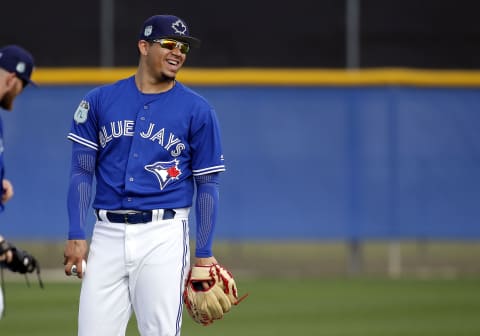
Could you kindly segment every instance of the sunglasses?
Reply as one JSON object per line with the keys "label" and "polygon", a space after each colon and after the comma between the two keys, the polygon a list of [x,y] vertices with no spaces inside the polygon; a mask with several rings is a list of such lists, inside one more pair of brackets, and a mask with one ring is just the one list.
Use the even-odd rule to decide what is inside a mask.
{"label": "sunglasses", "polygon": [[158,43],[159,43],[161,47],[167,49],[172,50],[176,48],[179,48],[181,53],[183,54],[187,54],[188,53],[190,48],[188,44],[183,42],[178,41],[171,39],[156,39],[151,42]]}

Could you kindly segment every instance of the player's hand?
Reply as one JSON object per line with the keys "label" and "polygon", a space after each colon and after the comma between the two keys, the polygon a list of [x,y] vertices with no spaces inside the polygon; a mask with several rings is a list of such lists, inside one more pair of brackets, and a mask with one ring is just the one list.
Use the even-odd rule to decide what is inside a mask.
{"label": "player's hand", "polygon": [[2,182],[2,188],[1,203],[3,204],[5,203],[13,197],[14,193],[13,186],[9,180],[5,179],[3,179]]}
{"label": "player's hand", "polygon": [[75,265],[77,270],[76,275],[79,278],[83,278],[84,269],[83,268],[84,266],[82,262],[86,259],[87,251],[87,244],[86,240],[67,240],[64,251],[64,257],[65,273],[68,277],[72,275],[72,266]]}
{"label": "player's hand", "polygon": [[[185,288],[183,294],[183,298],[187,311],[194,321],[206,326],[222,318],[225,314],[231,310],[232,305],[236,305],[242,301],[248,294],[239,299],[235,281],[231,272],[224,267],[217,264],[212,265],[202,266],[194,265],[189,272],[185,284]],[[207,288],[200,285],[207,283],[212,284]]]}
{"label": "player's hand", "polygon": [[8,245],[3,245],[1,244],[6,242],[4,238],[0,234],[0,262],[4,262],[9,263],[12,261],[13,255],[11,250],[4,248]]}
{"label": "player's hand", "polygon": [[9,251],[11,250],[7,251],[3,254],[0,255],[0,262],[5,261],[6,263],[10,263],[13,257],[13,255],[11,251]]}
{"label": "player's hand", "polygon": [[[213,256],[205,258],[198,258],[200,257],[195,258],[195,265],[198,266],[208,266],[216,264],[218,264],[218,263],[215,257]],[[210,288],[214,284],[213,281],[202,281],[201,284],[204,290],[205,289],[206,290]]]}

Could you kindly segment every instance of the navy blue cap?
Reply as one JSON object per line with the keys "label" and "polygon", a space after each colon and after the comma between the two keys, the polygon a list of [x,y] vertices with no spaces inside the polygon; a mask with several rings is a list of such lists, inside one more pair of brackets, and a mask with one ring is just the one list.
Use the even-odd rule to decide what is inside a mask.
{"label": "navy blue cap", "polygon": [[30,79],[34,66],[34,61],[32,55],[27,51],[21,47],[14,45],[10,45],[0,48],[0,68],[2,68],[9,72],[14,73],[22,80],[25,86],[29,83],[35,85],[35,83]]}
{"label": "navy blue cap", "polygon": [[139,40],[151,40],[163,38],[171,38],[179,41],[188,43],[191,47],[199,47],[201,42],[199,39],[190,36],[188,27],[182,19],[172,15],[154,15],[146,20],[143,25],[140,33]]}

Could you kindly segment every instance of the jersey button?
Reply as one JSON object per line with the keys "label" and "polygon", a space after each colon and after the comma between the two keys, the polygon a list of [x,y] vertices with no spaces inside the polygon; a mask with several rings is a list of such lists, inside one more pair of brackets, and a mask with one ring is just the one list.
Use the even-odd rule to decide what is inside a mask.
{"label": "jersey button", "polygon": [[140,120],[144,121],[145,119],[146,118],[142,116],[141,118],[140,116]]}
{"label": "jersey button", "polygon": [[144,109],[146,110],[150,108],[149,107],[148,105],[144,105]]}
{"label": "jersey button", "polygon": [[131,202],[132,200],[131,196],[130,198],[129,196],[127,199],[128,202]]}
{"label": "jersey button", "polygon": [[133,182],[134,180],[133,176],[132,178],[131,176],[129,179],[130,182]]}
{"label": "jersey button", "polygon": [[138,158],[139,155],[136,153],[134,153],[133,156],[134,158]]}

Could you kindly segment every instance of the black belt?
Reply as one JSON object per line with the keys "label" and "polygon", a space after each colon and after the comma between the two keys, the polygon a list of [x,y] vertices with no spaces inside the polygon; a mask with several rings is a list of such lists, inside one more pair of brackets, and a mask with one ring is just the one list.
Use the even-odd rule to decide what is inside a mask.
{"label": "black belt", "polygon": [[[106,215],[107,218],[110,222],[117,223],[134,224],[147,223],[152,221],[152,211],[143,211],[121,214],[123,213],[108,212],[107,210]],[[162,220],[173,219],[175,216],[175,211],[172,209],[164,209]],[[96,212],[97,218],[100,218],[99,214],[99,210],[97,208]]]}

